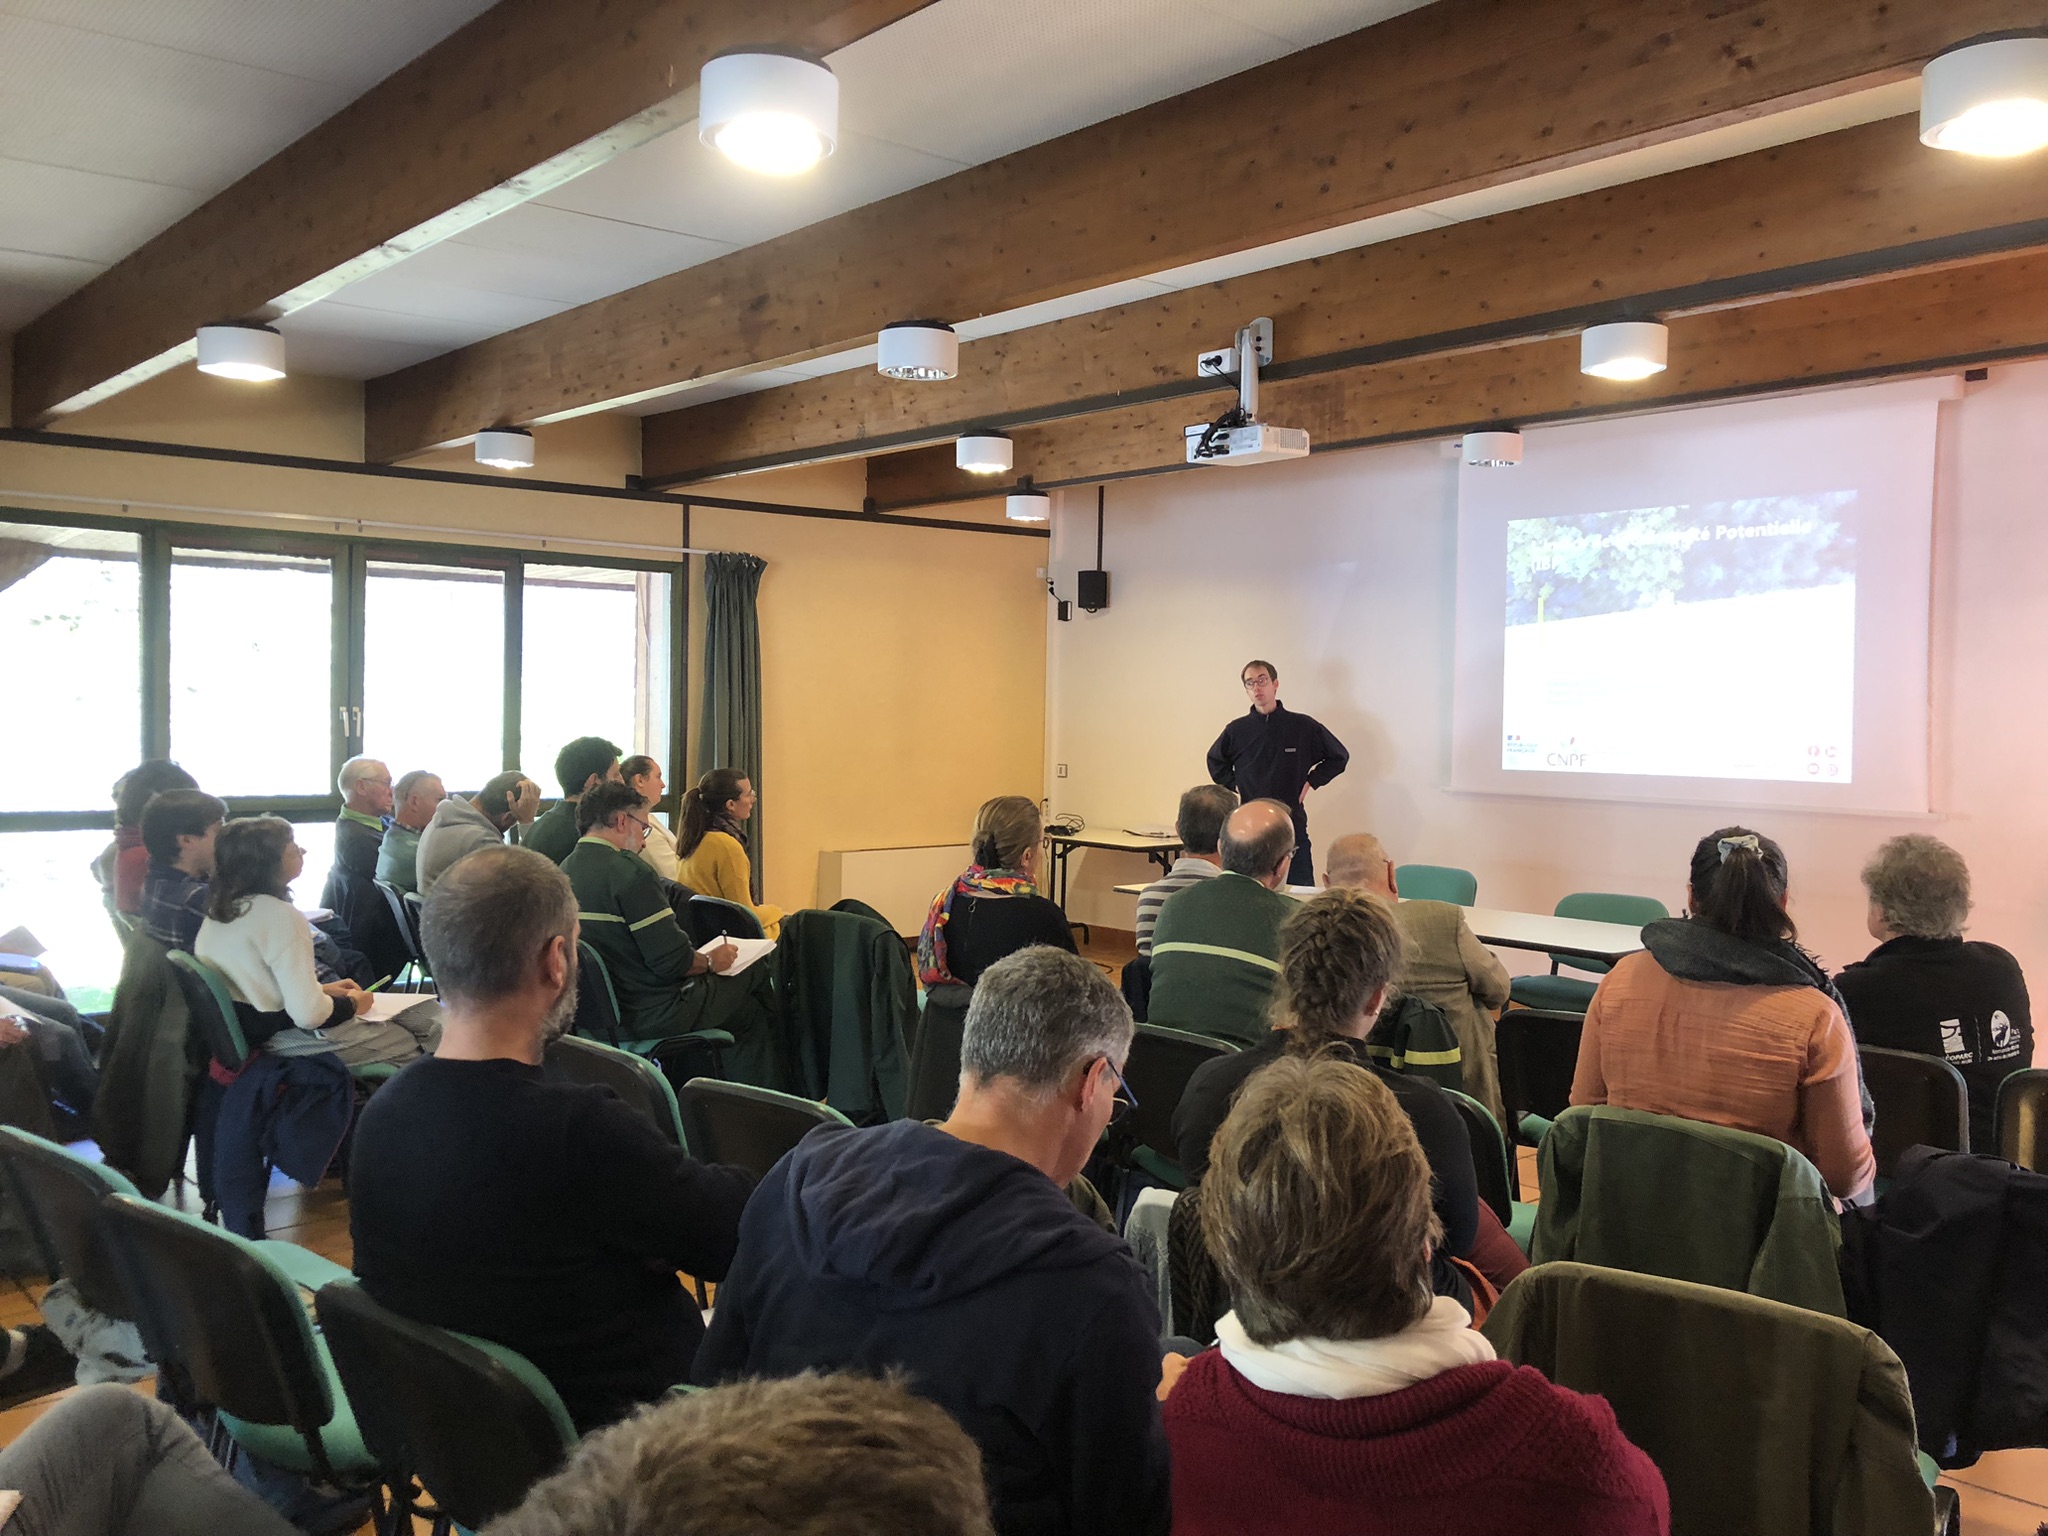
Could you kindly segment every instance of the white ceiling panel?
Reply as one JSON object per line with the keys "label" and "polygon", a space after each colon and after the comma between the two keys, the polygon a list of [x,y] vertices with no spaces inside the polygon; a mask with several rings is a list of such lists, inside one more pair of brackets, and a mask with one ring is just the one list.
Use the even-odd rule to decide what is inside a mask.
{"label": "white ceiling panel", "polygon": [[358,307],[335,300],[315,305],[275,322],[287,338],[289,367],[297,371],[343,378],[367,378],[393,371],[494,334],[491,326]]}
{"label": "white ceiling panel", "polygon": [[105,269],[105,264],[39,253],[0,249],[0,334],[15,330]]}
{"label": "white ceiling panel", "polygon": [[409,259],[404,267],[449,281],[573,304],[583,303],[724,254],[734,247],[694,236],[529,203],[515,208]]}
{"label": "white ceiling panel", "polygon": [[345,303],[353,309],[447,321],[466,327],[488,327],[486,334],[515,328],[572,307],[565,302],[493,290],[434,277],[407,261],[369,276],[344,290]]}
{"label": "white ceiling panel", "polygon": [[198,205],[203,197],[191,190],[0,157],[0,246],[111,264]]}

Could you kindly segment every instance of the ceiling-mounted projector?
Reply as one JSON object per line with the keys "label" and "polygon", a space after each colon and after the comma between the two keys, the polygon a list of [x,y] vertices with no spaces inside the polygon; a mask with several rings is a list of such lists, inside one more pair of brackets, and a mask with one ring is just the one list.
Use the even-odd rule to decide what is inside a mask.
{"label": "ceiling-mounted projector", "polygon": [[1523,455],[1523,438],[1519,431],[1511,429],[1497,429],[1466,433],[1462,440],[1461,448],[1464,464],[1477,467],[1509,467],[1521,463]]}
{"label": "ceiling-mounted projector", "polygon": [[1240,400],[1213,422],[1192,424],[1183,429],[1187,464],[1241,466],[1305,457],[1311,451],[1308,431],[1258,421],[1258,369],[1262,360],[1272,360],[1272,320],[1262,316],[1237,332],[1235,346],[1240,373]]}

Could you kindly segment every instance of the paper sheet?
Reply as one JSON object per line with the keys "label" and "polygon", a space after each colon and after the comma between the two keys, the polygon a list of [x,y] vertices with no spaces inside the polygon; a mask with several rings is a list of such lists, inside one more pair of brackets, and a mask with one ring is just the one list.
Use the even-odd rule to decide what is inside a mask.
{"label": "paper sheet", "polygon": [[738,953],[731,967],[720,975],[738,975],[772,952],[776,946],[773,940],[734,936],[714,939],[699,947],[699,952],[708,956],[712,950],[721,944],[730,943],[736,948]]}

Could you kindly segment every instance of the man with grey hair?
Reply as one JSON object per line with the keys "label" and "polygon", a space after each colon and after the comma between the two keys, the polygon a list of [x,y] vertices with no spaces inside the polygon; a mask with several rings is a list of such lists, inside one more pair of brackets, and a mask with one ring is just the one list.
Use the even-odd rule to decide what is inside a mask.
{"label": "man with grey hair", "polygon": [[408,893],[418,891],[417,852],[420,838],[440,802],[446,797],[442,778],[425,770],[412,770],[398,779],[393,790],[394,806],[393,819],[384,834],[375,868],[376,878]]}
{"label": "man with grey hair", "polygon": [[1892,838],[1880,846],[1860,874],[1868,895],[1867,928],[1879,947],[1834,977],[1858,1044],[1908,1051],[1946,1060],[1963,1075],[1969,1094],[1971,1147],[1979,1152],[1996,1151],[1995,1114],[1999,1088],[2007,1075],[2032,1064],[2033,1046],[2029,997],[2016,957],[1995,944],[1961,938],[1971,905],[1969,871],[1959,852],[1932,836],[1915,834]]}
{"label": "man with grey hair", "polygon": [[1220,841],[1221,875],[1174,892],[1163,904],[1153,935],[1149,1022],[1249,1044],[1258,1043],[1268,1031],[1265,1013],[1279,968],[1279,927],[1298,903],[1284,891],[1295,846],[1290,808],[1271,800],[1254,800],[1239,808],[1226,820]]}
{"label": "man with grey hair", "polygon": [[1179,801],[1175,828],[1183,849],[1168,872],[1147,886],[1137,899],[1136,940],[1139,955],[1150,956],[1158,913],[1165,900],[1176,891],[1199,880],[1212,878],[1221,872],[1220,836],[1225,822],[1238,805],[1235,793],[1216,784],[1204,784],[1185,791]]}
{"label": "man with grey hair", "polygon": [[410,1318],[498,1342],[526,1356],[555,1385],[580,1432],[612,1422],[685,1379],[703,1332],[702,1318],[676,1272],[715,1281],[726,1275],[753,1177],[740,1169],[699,1164],[607,1089],[549,1080],[543,1052],[569,1026],[575,1005],[577,906],[569,881],[548,859],[526,850],[502,847],[474,852],[440,878],[423,906],[422,935],[446,1012],[440,1045],[380,1087],[358,1122],[350,1170],[350,1218],[356,1274],[375,1300]]}
{"label": "man with grey hair", "polygon": [[410,960],[410,949],[383,896],[375,887],[380,849],[394,806],[394,787],[391,772],[382,761],[358,755],[343,764],[336,778],[342,804],[335,823],[333,860],[321,896],[322,905],[337,916],[346,929],[346,946],[362,953],[378,976],[395,975]]}
{"label": "man with grey hair", "polygon": [[992,965],[979,977],[965,1023],[959,1096],[950,1118],[935,1126],[904,1120],[868,1129],[818,1127],[769,1173],[742,1221],[739,1251],[696,1364],[695,1379],[705,1386],[744,1376],[783,1377],[807,1370],[904,1371],[914,1390],[945,1407],[980,1445],[999,1531],[1008,1536],[1088,1532],[1161,1533],[1169,1527],[1167,1463],[1155,1396],[1161,1375],[1159,1320],[1149,1281],[1122,1242],[1078,1211],[1065,1193],[1117,1111],[1134,1024],[1116,989],[1095,966],[1049,946],[1032,946]]}

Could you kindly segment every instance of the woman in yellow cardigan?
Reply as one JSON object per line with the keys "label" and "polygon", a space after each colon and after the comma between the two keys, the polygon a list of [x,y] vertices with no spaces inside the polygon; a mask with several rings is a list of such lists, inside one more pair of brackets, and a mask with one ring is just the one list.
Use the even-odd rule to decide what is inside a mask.
{"label": "woman in yellow cardigan", "polygon": [[757,797],[747,776],[735,768],[714,768],[682,795],[680,828],[676,839],[677,879],[695,893],[718,897],[752,909],[768,938],[777,938],[782,910],[769,904],[755,904],[752,898],[751,871],[744,827],[755,807]]}

